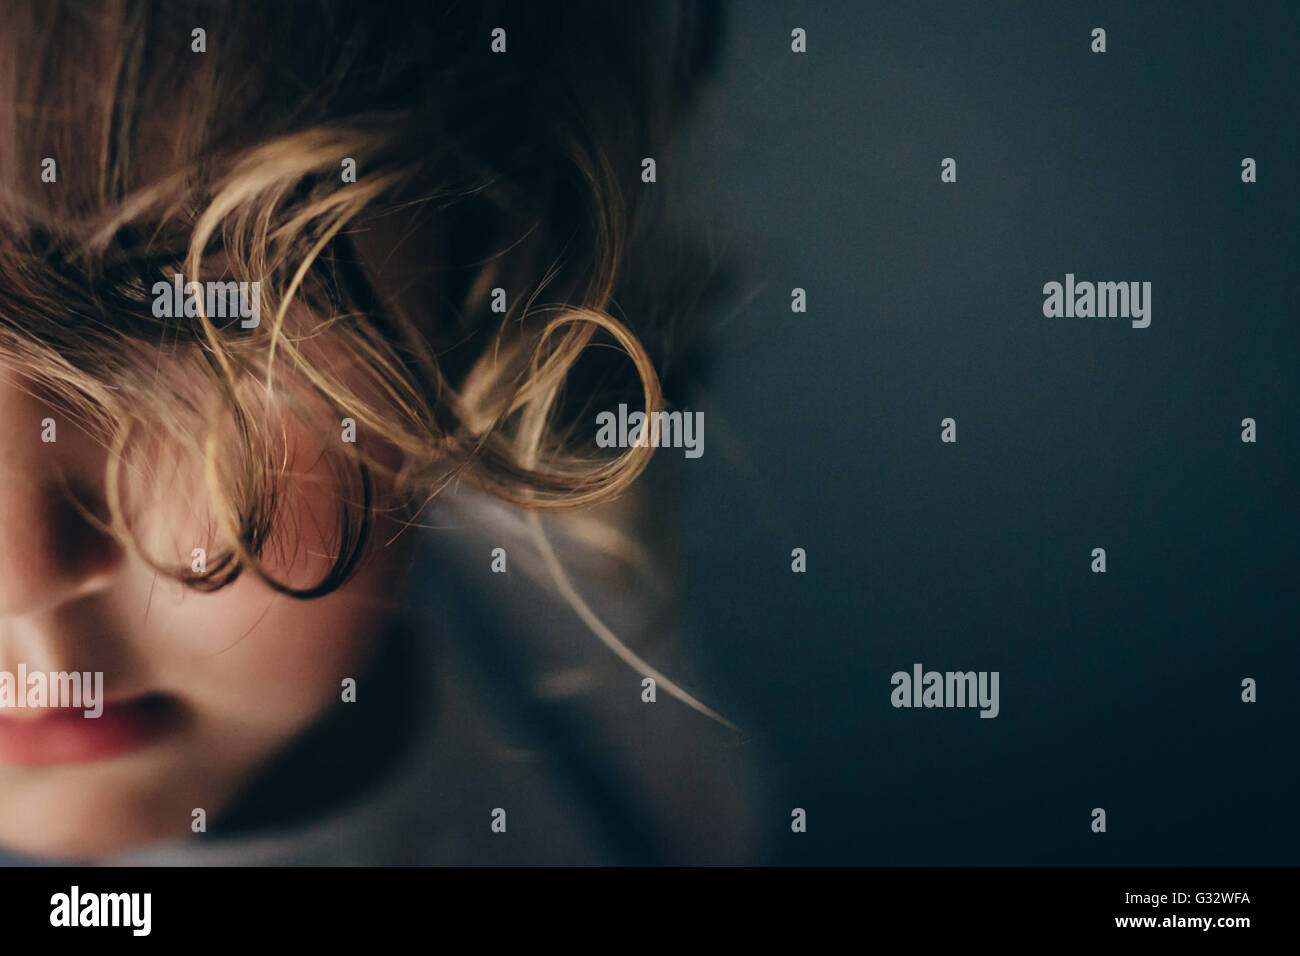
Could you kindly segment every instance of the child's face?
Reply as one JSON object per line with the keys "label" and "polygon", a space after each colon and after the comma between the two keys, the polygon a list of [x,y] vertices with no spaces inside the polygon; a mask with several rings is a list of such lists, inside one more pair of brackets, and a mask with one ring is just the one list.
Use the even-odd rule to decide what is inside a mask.
{"label": "child's face", "polygon": [[[277,594],[247,571],[227,588],[208,594],[184,588],[119,547],[83,519],[62,490],[65,479],[88,502],[102,494],[103,450],[64,416],[26,392],[12,369],[0,368],[0,638],[0,674],[25,672],[103,672],[104,713],[94,720],[81,711],[0,707],[0,846],[36,856],[98,856],[189,833],[196,808],[204,810],[209,824],[254,772],[332,708],[342,707],[343,679],[359,677],[372,641],[386,623],[408,556],[405,534],[333,594],[306,602]],[[298,532],[264,554],[265,569],[275,578],[298,587],[318,582],[328,564],[322,556],[334,526],[333,494],[307,432],[288,423],[294,490],[282,503],[285,526]],[[175,470],[137,519],[154,558],[189,568],[193,548],[212,546],[200,476]],[[55,418],[55,442],[42,441],[43,419]],[[383,543],[394,535],[383,523],[373,533]]]}

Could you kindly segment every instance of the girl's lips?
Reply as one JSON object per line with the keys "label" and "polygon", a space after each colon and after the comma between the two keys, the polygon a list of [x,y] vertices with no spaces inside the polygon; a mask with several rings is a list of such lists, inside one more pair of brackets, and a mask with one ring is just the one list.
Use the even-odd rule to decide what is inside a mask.
{"label": "girl's lips", "polygon": [[168,695],[151,694],[105,704],[101,716],[93,718],[86,717],[83,709],[54,710],[33,719],[31,709],[18,718],[0,709],[0,765],[41,766],[102,760],[139,748],[161,736],[174,727],[180,714],[178,702]]}

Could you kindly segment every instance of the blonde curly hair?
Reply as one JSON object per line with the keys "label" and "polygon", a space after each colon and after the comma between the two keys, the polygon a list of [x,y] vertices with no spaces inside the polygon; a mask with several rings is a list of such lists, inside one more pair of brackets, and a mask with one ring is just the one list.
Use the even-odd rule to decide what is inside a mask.
{"label": "blonde curly hair", "polygon": [[[610,501],[628,490],[654,451],[647,445],[604,453],[591,440],[592,403],[634,399],[649,413],[664,405],[659,375],[680,314],[636,314],[621,295],[629,260],[647,272],[638,255],[641,157],[658,155],[709,62],[712,7],[514,3],[153,3],[124,0],[99,4],[34,0],[10,5],[0,70],[0,355],[108,448],[102,525],[159,571],[200,589],[219,589],[247,570],[281,593],[307,599],[339,588],[364,558],[377,509],[415,509],[457,479],[533,512],[572,510]],[[287,469],[286,439],[275,409],[286,409],[317,431],[329,452],[340,508],[332,566],[320,582],[294,588],[265,572],[259,559],[272,536]],[[201,460],[220,548],[201,574],[148,555],[133,530],[126,496],[173,453]],[[261,321],[254,329],[210,315],[155,317],[148,290],[171,275],[259,283]],[[654,673],[593,619],[587,622],[605,642],[646,673]],[[562,590],[589,616],[535,524]],[[507,30],[507,53],[492,52],[492,30]],[[356,443],[338,440],[343,418],[355,421]],[[494,289],[506,290],[506,312],[491,309]],[[55,181],[38,180],[46,159],[54,159]]]}

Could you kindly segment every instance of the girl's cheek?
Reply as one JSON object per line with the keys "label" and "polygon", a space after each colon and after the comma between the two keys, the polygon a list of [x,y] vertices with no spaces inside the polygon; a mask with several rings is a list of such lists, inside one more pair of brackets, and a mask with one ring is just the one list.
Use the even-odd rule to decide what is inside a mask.
{"label": "girl's cheek", "polygon": [[[380,519],[370,531],[372,549],[357,572],[341,587],[321,597],[305,600],[278,593],[247,568],[234,582],[212,593],[197,591],[143,570],[132,575],[132,593],[116,617],[140,619],[140,609],[149,608],[133,641],[152,672],[153,689],[175,695],[201,716],[219,718],[261,735],[296,730],[341,697],[344,679],[359,679],[375,642],[381,639],[388,616],[398,604],[412,537],[391,521]],[[294,589],[316,587],[331,570],[338,545],[343,496],[356,496],[334,467],[347,459],[330,442],[343,439],[336,430],[310,430],[288,415],[283,422],[288,469],[278,501],[275,528],[261,555],[261,567],[270,578]],[[142,523],[151,555],[196,572],[198,563],[214,563],[224,548],[200,466],[170,470],[166,492],[155,495]]]}
{"label": "girl's cheek", "polygon": [[156,661],[159,687],[204,712],[225,714],[237,721],[284,726],[310,717],[341,696],[344,679],[359,679],[376,641],[382,640],[387,614],[397,595],[398,570],[384,555],[337,591],[323,597],[304,601],[273,592],[251,575],[244,575],[231,586],[211,594],[186,593],[157,619],[161,627],[153,633],[167,641],[165,657]]}

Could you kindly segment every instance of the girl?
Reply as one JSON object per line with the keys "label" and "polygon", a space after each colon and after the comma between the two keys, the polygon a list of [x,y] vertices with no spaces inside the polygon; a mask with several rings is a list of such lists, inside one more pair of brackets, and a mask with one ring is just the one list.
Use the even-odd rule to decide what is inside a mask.
{"label": "girl", "polygon": [[0,496],[0,673],[102,674],[104,712],[96,719],[60,705],[0,709],[0,844],[16,860],[236,863],[731,862],[757,854],[747,753],[731,723],[647,663],[622,638],[656,626],[655,538],[637,525],[649,445],[603,450],[594,440],[596,414],[626,402],[657,412],[681,309],[649,308],[687,283],[666,257],[683,247],[647,230],[640,199],[654,187],[646,170],[704,74],[717,25],[710,9],[516,3],[67,3],[33,0],[8,9],[0,78]]}

